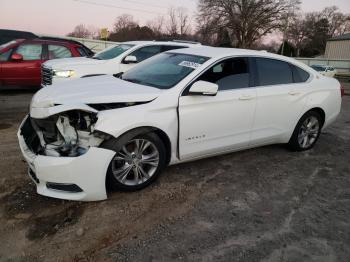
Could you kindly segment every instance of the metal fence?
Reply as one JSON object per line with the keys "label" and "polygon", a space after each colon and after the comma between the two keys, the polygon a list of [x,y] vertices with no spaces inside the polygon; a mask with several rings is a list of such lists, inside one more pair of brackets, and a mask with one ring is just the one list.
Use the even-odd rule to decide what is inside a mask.
{"label": "metal fence", "polygon": [[310,66],[313,65],[328,65],[333,67],[340,73],[350,73],[350,59],[342,59],[344,60],[336,59],[316,58],[295,58],[298,60]]}
{"label": "metal fence", "polygon": [[[97,52],[101,51],[111,46],[118,44],[118,42],[107,41],[90,39],[79,38],[71,37],[65,37],[59,36],[59,38],[66,39],[71,39],[79,42],[90,48],[92,51]],[[47,35],[43,35],[42,36],[52,37],[56,37],[58,36]]]}

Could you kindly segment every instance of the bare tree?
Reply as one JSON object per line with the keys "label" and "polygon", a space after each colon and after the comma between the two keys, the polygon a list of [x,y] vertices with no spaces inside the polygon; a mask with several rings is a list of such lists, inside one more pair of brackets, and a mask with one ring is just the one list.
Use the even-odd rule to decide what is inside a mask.
{"label": "bare tree", "polygon": [[174,8],[170,8],[168,12],[168,22],[166,28],[167,26],[167,33],[172,36],[173,36],[177,35],[178,31],[178,24],[176,14],[176,9]]}
{"label": "bare tree", "polygon": [[307,40],[310,35],[310,28],[308,25],[304,16],[300,14],[299,16],[294,17],[290,24],[286,34],[287,36],[288,41],[294,45],[296,49],[296,55],[300,57],[300,52],[302,48],[303,48]]}
{"label": "bare tree", "polygon": [[320,14],[321,17],[327,19],[329,24],[329,36],[332,37],[339,35],[341,35],[349,31],[350,29],[350,15],[342,14],[344,13],[340,12],[339,8],[335,6],[330,6],[332,7],[326,7]]}
{"label": "bare tree", "polygon": [[138,23],[134,21],[134,19],[132,15],[126,14],[122,14],[124,15],[119,16],[115,19],[114,26],[114,32],[119,32],[126,29],[130,29],[135,27],[138,26]]}
{"label": "bare tree", "polygon": [[165,19],[164,16],[159,16],[153,20],[147,22],[147,26],[153,31],[156,36],[161,36],[164,32],[165,23]]}
{"label": "bare tree", "polygon": [[189,33],[190,29],[190,18],[186,9],[181,7],[177,8],[177,15],[179,26],[179,34],[181,35],[185,35]]}
{"label": "bare tree", "polygon": [[218,0],[199,0],[199,16],[202,21],[206,21],[212,24],[211,28],[227,28],[232,36],[232,41],[235,46],[246,48],[250,47],[259,39],[263,36],[271,32],[284,26],[283,19],[293,6],[301,4],[299,0]]}
{"label": "bare tree", "polygon": [[[199,41],[205,44],[212,45],[216,45],[218,41],[219,36],[218,32],[221,28],[217,26],[217,22],[213,18],[205,16],[198,16],[197,19],[197,25],[198,23],[196,34]],[[231,38],[230,41],[231,43]]]}
{"label": "bare tree", "polygon": [[92,38],[94,36],[95,32],[91,31],[88,27],[83,24],[78,24],[71,33],[67,34],[67,36],[75,37],[80,38]]}
{"label": "bare tree", "polygon": [[168,14],[168,19],[166,29],[167,29],[167,33],[172,36],[183,35],[187,35],[190,31],[190,22],[191,24],[190,18],[188,14],[187,9],[183,8],[173,8],[173,7],[169,9]]}

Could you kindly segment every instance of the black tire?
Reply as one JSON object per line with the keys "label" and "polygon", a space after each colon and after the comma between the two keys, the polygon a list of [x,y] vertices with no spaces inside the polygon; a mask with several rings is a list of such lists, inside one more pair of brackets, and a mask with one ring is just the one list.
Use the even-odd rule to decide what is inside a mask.
{"label": "black tire", "polygon": [[[106,180],[106,184],[107,188],[116,191],[135,191],[140,190],[146,187],[156,180],[166,165],[166,149],[161,139],[154,133],[150,132],[132,137],[132,134],[127,134],[123,136],[118,139],[112,139],[103,143],[102,147],[115,151],[116,153],[115,157],[112,160],[108,168]],[[158,166],[152,168],[154,169],[151,176],[145,181],[135,185],[123,183],[120,182],[113,173],[113,169],[118,158],[118,154],[120,153],[124,154],[125,151],[121,151],[123,147],[132,143],[137,140],[144,141],[149,141],[159,153],[158,155],[159,157]],[[130,170],[130,176],[135,175],[134,170]],[[124,165],[131,165],[123,160],[119,160],[124,162]]]}
{"label": "black tire", "polygon": [[[304,151],[309,150],[314,147],[321,133],[322,125],[322,118],[320,114],[316,111],[310,111],[306,113],[305,113],[299,121],[296,126],[291,137],[289,143],[288,141],[288,146],[291,150],[296,151]],[[317,132],[315,131],[306,136],[309,137],[307,138],[312,137],[312,143],[310,140],[310,144],[308,144],[304,146],[300,142],[299,138],[303,137],[302,133],[300,132],[303,132],[303,127],[305,130],[305,124],[308,120],[309,119],[313,119],[318,121],[318,130]]]}

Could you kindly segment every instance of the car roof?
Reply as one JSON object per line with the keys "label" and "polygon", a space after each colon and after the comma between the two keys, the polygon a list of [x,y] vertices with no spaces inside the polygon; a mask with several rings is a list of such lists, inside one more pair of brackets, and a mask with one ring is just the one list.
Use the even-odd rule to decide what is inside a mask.
{"label": "car roof", "polygon": [[185,42],[177,41],[128,41],[126,42],[122,42],[119,44],[124,44],[141,45],[148,45],[152,44],[157,45],[164,45],[181,46],[191,46],[189,47],[201,46],[201,44],[199,43]]}
{"label": "car roof", "polygon": [[231,48],[215,47],[207,46],[200,46],[195,48],[179,49],[167,51],[167,53],[176,53],[183,54],[194,55],[218,59],[223,58],[230,56],[253,56],[265,58],[271,58],[288,62],[294,64],[296,64],[303,68],[307,69],[306,65],[297,60],[293,58],[288,57],[271,53],[264,50],[261,51],[257,50]]}
{"label": "car roof", "polygon": [[244,55],[249,56],[249,55],[266,56],[277,56],[275,55],[266,51],[259,51],[246,49],[230,48],[215,47],[205,46],[200,46],[200,47],[168,51],[168,52],[177,53],[178,53],[201,56],[213,58],[217,58],[229,56],[240,56]]}
{"label": "car roof", "polygon": [[61,40],[63,41],[56,40],[52,40],[36,38],[37,39],[25,39],[24,42],[34,43],[32,42],[38,43],[49,44],[47,43],[57,44],[74,46],[78,46],[80,45],[72,42]]}

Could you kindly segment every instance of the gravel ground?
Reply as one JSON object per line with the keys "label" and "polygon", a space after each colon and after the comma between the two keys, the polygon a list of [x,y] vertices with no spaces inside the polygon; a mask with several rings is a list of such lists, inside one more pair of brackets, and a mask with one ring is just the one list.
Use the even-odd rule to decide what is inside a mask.
{"label": "gravel ground", "polygon": [[142,191],[134,193],[112,192],[106,202],[84,203],[56,200],[37,195],[33,184],[26,174],[26,166],[21,157],[16,138],[16,131],[20,121],[27,111],[32,92],[28,91],[0,92],[0,261],[234,261],[341,261],[348,262],[350,257],[350,140],[350,96],[344,97],[342,113],[335,124],[324,131],[315,149],[302,153],[292,153],[280,144],[221,156],[167,168],[165,172],[155,184]]}

